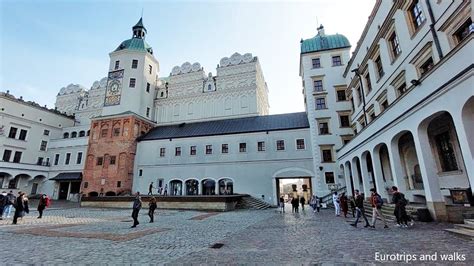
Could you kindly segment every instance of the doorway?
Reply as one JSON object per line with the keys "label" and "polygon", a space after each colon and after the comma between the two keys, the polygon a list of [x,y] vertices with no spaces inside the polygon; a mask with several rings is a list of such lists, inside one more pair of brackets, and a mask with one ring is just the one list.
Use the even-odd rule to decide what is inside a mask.
{"label": "doorway", "polygon": [[289,177],[287,178],[277,178],[276,181],[277,202],[279,202],[279,197],[283,196],[285,203],[289,203],[293,197],[304,197],[307,203],[312,194],[311,177]]}
{"label": "doorway", "polygon": [[61,200],[66,200],[68,195],[69,186],[69,182],[60,182],[59,191],[58,199]]}

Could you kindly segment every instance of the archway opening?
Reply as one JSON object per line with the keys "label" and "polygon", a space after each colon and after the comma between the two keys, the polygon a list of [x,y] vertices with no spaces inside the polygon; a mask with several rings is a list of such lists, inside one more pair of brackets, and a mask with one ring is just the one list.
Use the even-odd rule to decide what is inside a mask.
{"label": "archway opening", "polygon": [[174,180],[170,181],[170,195],[176,196],[178,195],[182,195],[182,181],[180,180]]}
{"label": "archway opening", "polygon": [[233,193],[233,182],[231,179],[227,178],[222,178],[224,179],[220,179],[218,183],[219,185],[219,195],[232,195]]}
{"label": "archway opening", "polygon": [[198,195],[199,193],[199,181],[195,179],[190,179],[185,182],[186,190],[186,195]]}
{"label": "archway opening", "polygon": [[99,195],[98,192],[92,191],[94,192],[90,192],[88,193],[89,197],[97,197]]}
{"label": "archway opening", "polygon": [[116,193],[112,191],[109,191],[105,193],[105,196],[116,196]]}
{"label": "archway opening", "polygon": [[419,169],[419,164],[417,155],[413,136],[411,132],[407,132],[400,136],[398,141],[398,145],[400,157],[401,165],[404,175],[404,180],[406,181],[406,185],[407,189],[412,190],[423,190],[424,187],[421,173],[414,170],[418,167]]}
{"label": "archway opening", "polygon": [[202,182],[202,194],[205,195],[215,195],[215,186],[216,182],[214,180],[210,179],[204,179]]}

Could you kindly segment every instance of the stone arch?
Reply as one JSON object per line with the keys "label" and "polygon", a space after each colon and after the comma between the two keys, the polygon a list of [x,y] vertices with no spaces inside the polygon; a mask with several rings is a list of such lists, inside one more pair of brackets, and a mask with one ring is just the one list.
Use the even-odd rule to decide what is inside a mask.
{"label": "stone arch", "polygon": [[223,177],[218,180],[219,194],[220,195],[230,195],[234,194],[234,181],[232,178],[228,177]]}
{"label": "stone arch", "polygon": [[360,161],[359,157],[356,156],[351,160],[352,172],[357,176],[353,177],[356,179],[356,182],[354,182],[359,184],[358,188],[356,185],[356,189],[357,189],[362,192],[363,190],[365,193],[364,188],[364,181],[362,177],[362,175]]}
{"label": "stone arch", "polygon": [[[346,161],[344,164],[344,174],[348,176],[349,182],[349,184],[346,184],[346,190],[351,191],[352,191],[352,195],[355,195],[355,189],[359,189],[355,187],[355,184],[354,179],[352,173],[351,165],[350,161]],[[350,184],[350,188],[348,187]]]}
{"label": "stone arch", "polygon": [[[464,104],[461,111],[461,117],[467,139],[472,140],[468,142],[469,144],[469,149],[471,153],[471,155],[474,155],[474,141],[472,141],[474,139],[474,96],[471,96]],[[474,158],[467,158],[466,161],[474,161]]]}
{"label": "stone arch", "polygon": [[66,132],[64,133],[63,134],[63,138],[65,139],[69,138],[69,134],[70,133]]}
{"label": "stone arch", "polygon": [[71,134],[71,138],[76,138],[78,133],[75,131],[74,130]]}
{"label": "stone arch", "polygon": [[394,165],[392,167],[401,167],[403,176],[402,178],[405,182],[404,186],[409,190],[419,189],[423,189],[423,184],[421,176],[415,176],[414,169],[415,165],[419,164],[418,157],[415,146],[414,139],[412,132],[408,130],[404,130],[395,135],[392,139],[392,143],[398,151],[400,158],[400,166]]}
{"label": "stone arch", "polygon": [[297,167],[286,167],[288,168],[283,168],[276,171],[272,176],[272,178],[287,177],[297,177],[308,176],[312,177],[315,176],[314,173],[309,170],[303,168]]}
{"label": "stone arch", "polygon": [[373,164],[371,152],[367,150],[362,153],[361,158],[361,163],[362,171],[364,179],[364,182],[368,182],[368,184],[371,184],[371,188],[375,188],[378,192],[381,188],[376,187],[375,177]]}
{"label": "stone arch", "polygon": [[185,185],[186,195],[199,195],[199,180],[196,178],[190,178],[185,181]]}
{"label": "stone arch", "polygon": [[216,185],[216,180],[212,178],[205,178],[201,180],[201,183],[202,195],[215,195],[216,193],[215,189]]}
{"label": "stone arch", "polygon": [[116,196],[116,193],[112,191],[109,191],[105,193],[105,196]]}
{"label": "stone arch", "polygon": [[86,133],[84,132],[86,131],[82,130],[80,131],[79,132],[79,137],[84,137]]}
{"label": "stone arch", "polygon": [[99,193],[95,191],[91,191],[93,192],[89,192],[88,195],[90,197],[98,197],[99,195]]}
{"label": "stone arch", "polygon": [[177,179],[175,178],[171,180],[170,179],[169,186],[169,195],[171,195],[175,196],[182,195],[183,186],[183,182],[181,179]]}
{"label": "stone arch", "polygon": [[385,183],[389,183],[393,184],[393,177],[391,169],[390,158],[389,152],[388,151],[388,147],[386,143],[379,143],[374,147],[373,152],[374,156],[373,160],[379,160],[379,163],[381,167],[381,170],[382,178]]}

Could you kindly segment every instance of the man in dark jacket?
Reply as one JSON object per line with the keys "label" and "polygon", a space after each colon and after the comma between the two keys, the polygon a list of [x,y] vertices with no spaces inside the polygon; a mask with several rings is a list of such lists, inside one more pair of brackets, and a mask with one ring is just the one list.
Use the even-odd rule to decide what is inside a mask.
{"label": "man in dark jacket", "polygon": [[18,218],[23,217],[25,212],[28,208],[27,204],[24,199],[25,193],[21,192],[19,192],[19,196],[16,198],[15,211],[13,220],[13,224],[17,224],[17,222]]}
{"label": "man in dark jacket", "polygon": [[363,217],[366,223],[367,224],[363,227],[369,227],[370,225],[368,220],[365,214],[364,201],[364,197],[359,192],[359,190],[355,190],[355,197],[354,201],[356,210],[356,219],[352,226],[357,227],[357,223],[358,223],[361,216]]}
{"label": "man in dark jacket", "polygon": [[403,193],[399,192],[397,187],[396,186],[392,186],[393,195],[392,199],[392,203],[395,204],[394,214],[396,218],[397,224],[397,226],[404,227],[408,227],[408,216],[406,212],[406,206],[408,202],[405,197]]}
{"label": "man in dark jacket", "polygon": [[3,191],[0,195],[0,220],[4,219],[3,218],[3,212],[5,207],[6,201],[6,195],[7,195],[6,191]]}
{"label": "man in dark jacket", "polygon": [[133,226],[130,227],[133,228],[134,228],[139,224],[138,217],[139,212],[142,206],[142,202],[140,197],[140,193],[138,192],[136,192],[136,196],[134,200],[133,205],[132,217],[134,221]]}

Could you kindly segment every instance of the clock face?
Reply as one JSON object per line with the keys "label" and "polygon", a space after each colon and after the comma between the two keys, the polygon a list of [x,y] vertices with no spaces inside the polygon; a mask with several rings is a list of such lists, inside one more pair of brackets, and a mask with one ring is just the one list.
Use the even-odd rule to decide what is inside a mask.
{"label": "clock face", "polygon": [[119,93],[120,89],[120,82],[119,82],[115,80],[111,82],[109,86],[109,94],[114,95]]}

